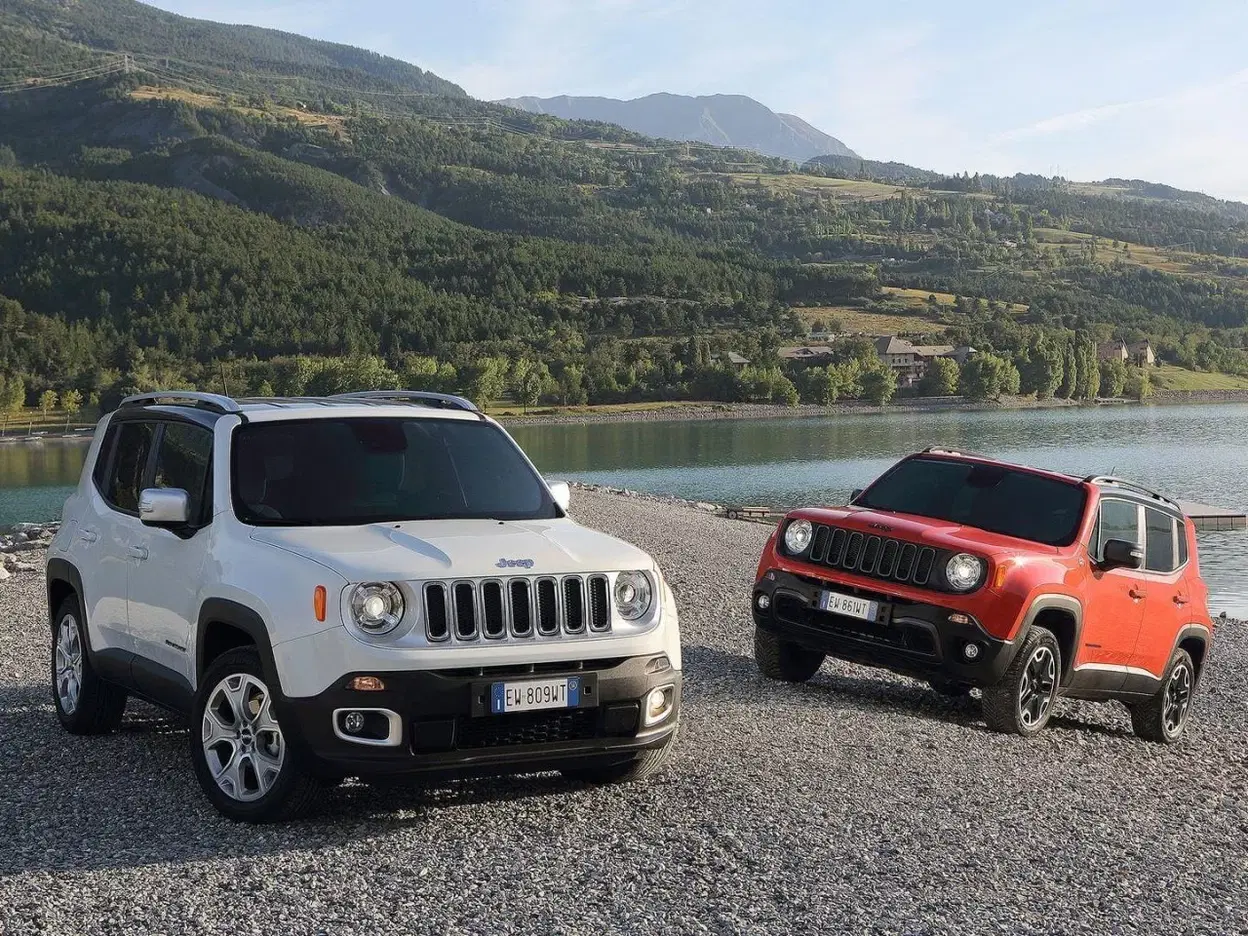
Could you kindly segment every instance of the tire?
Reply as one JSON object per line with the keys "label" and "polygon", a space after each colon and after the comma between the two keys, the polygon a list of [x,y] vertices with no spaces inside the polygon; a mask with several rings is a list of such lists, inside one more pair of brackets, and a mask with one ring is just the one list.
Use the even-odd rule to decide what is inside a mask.
{"label": "tire", "polygon": [[678,732],[674,732],[662,747],[641,752],[629,761],[604,767],[566,768],[560,772],[567,778],[596,785],[610,785],[642,781],[650,778],[665,768]]}
{"label": "tire", "polygon": [[928,684],[935,692],[943,696],[954,699],[959,698],[965,698],[969,696],[972,688],[970,685],[949,680],[939,679],[931,679]]}
{"label": "tire", "polygon": [[306,770],[298,747],[288,742],[272,710],[272,694],[258,652],[252,647],[233,649],[212,662],[195,695],[190,722],[190,752],[194,771],[206,796],[222,815],[235,821],[253,823],[289,821],[308,814],[319,805],[327,785]]}
{"label": "tire", "polygon": [[1130,707],[1133,728],[1137,736],[1146,740],[1167,744],[1175,743],[1182,737],[1188,721],[1192,695],[1196,681],[1196,671],[1193,661],[1186,650],[1178,649],[1170,662],[1162,679],[1162,684],[1157,693],[1146,701]]}
{"label": "tire", "polygon": [[761,628],[755,627],[754,653],[756,662],[760,671],[769,678],[794,683],[806,682],[817,673],[824,661],[826,655],[822,652],[807,650],[780,638]]}
{"label": "tire", "polygon": [[1007,670],[996,684],[983,690],[983,713],[988,727],[995,731],[1028,737],[1036,734],[1047,725],[1060,688],[1061,652],[1055,636],[1048,629],[1032,627]]}
{"label": "tire", "polygon": [[72,734],[93,735],[112,732],[120,725],[127,701],[127,694],[125,690],[100,678],[92,666],[87,649],[89,645],[85,625],[78,598],[71,594],[57,608],[51,635],[51,682],[54,705],[61,725]]}

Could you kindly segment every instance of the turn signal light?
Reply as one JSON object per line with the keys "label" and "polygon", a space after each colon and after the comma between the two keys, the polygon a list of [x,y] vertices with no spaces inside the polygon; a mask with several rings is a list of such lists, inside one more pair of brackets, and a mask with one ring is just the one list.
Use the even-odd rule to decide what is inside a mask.
{"label": "turn signal light", "polygon": [[383,680],[375,676],[356,676],[348,684],[348,689],[360,691],[384,691],[385,687]]}
{"label": "turn signal light", "polygon": [[1000,588],[1003,584],[1005,580],[1007,572],[1007,567],[1004,563],[997,566],[993,581],[993,588]]}
{"label": "turn signal light", "polygon": [[318,585],[314,590],[314,611],[317,622],[323,622],[326,620],[327,593],[325,587]]}

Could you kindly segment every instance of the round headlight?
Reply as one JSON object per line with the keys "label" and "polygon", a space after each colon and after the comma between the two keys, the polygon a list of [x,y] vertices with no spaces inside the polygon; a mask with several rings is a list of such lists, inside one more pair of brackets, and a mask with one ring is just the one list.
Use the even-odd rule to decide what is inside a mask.
{"label": "round headlight", "polygon": [[789,524],[785,531],[784,538],[786,550],[790,555],[800,555],[809,547],[812,536],[812,526],[810,522],[802,518]]}
{"label": "round headlight", "polygon": [[634,621],[645,616],[651,608],[653,597],[653,590],[649,579],[642,571],[622,572],[617,575],[614,589],[615,608],[623,620]]}
{"label": "round headlight", "polygon": [[394,630],[401,621],[404,611],[404,603],[402,594],[396,586],[390,583],[365,583],[356,586],[351,595],[350,602],[351,614],[356,625],[370,635],[384,635]]}
{"label": "round headlight", "polygon": [[984,571],[984,562],[976,556],[964,553],[959,553],[950,559],[946,567],[946,578],[950,586],[958,591],[966,591],[972,589],[979,583]]}

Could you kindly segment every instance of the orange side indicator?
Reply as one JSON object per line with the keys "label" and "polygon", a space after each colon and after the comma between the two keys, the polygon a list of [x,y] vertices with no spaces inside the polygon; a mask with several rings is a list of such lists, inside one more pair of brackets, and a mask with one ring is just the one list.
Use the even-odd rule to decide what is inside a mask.
{"label": "orange side indicator", "polygon": [[997,566],[995,573],[993,587],[996,588],[1000,588],[1003,584],[1005,580],[1007,572],[1007,566],[1004,562]]}
{"label": "orange side indicator", "polygon": [[318,585],[314,591],[314,601],[313,601],[315,617],[318,622],[324,622],[326,618],[327,594],[325,586]]}

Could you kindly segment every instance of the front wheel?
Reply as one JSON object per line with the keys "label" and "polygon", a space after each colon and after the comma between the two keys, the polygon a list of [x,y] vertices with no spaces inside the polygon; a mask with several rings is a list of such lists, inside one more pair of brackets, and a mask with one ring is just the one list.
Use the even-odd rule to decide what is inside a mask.
{"label": "front wheel", "polygon": [[1061,651],[1052,632],[1040,627],[1032,627],[1006,672],[996,684],[983,690],[983,712],[989,728],[999,732],[1028,736],[1036,735],[1049,721],[1058,692],[1061,669]]}
{"label": "front wheel", "polygon": [[219,812],[235,821],[258,823],[291,820],[305,814],[317,805],[326,785],[304,769],[298,754],[288,743],[273,708],[273,694],[266,681],[258,652],[252,648],[240,648],[221,655],[208,669],[196,695],[191,718],[190,747],[193,766],[202,789]]}
{"label": "front wheel", "polygon": [[826,658],[824,653],[805,649],[793,643],[784,640],[761,628],[755,627],[755,660],[760,671],[769,678],[794,683],[806,682],[816,674]]}
{"label": "front wheel", "polygon": [[51,670],[54,702],[58,719],[69,733],[84,735],[108,733],[120,726],[127,700],[127,694],[123,689],[100,678],[93,668],[87,650],[86,630],[78,599],[71,595],[60,604],[54,617],[56,624],[52,632]]}
{"label": "front wheel", "polygon": [[1145,702],[1131,706],[1133,729],[1138,736],[1146,740],[1169,744],[1179,740],[1186,727],[1196,677],[1193,661],[1186,650],[1179,649],[1171,660],[1159,690]]}

